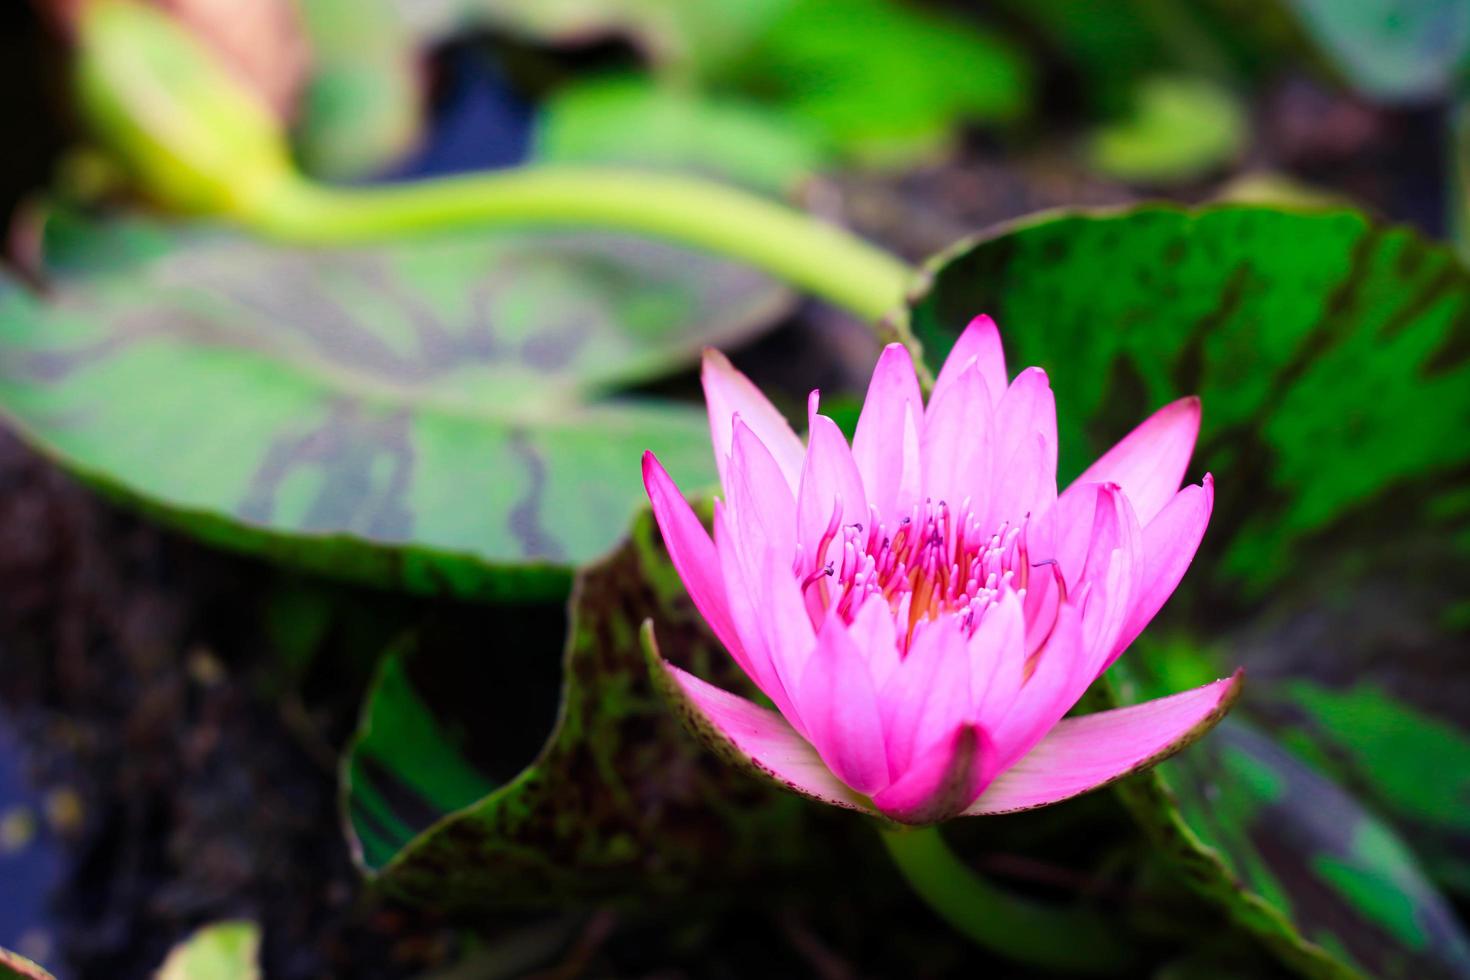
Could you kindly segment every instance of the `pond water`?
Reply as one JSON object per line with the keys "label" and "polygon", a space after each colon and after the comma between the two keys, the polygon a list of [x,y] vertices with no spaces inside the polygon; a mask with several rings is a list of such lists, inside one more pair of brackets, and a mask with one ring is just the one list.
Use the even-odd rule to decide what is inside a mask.
{"label": "pond water", "polygon": [[5,714],[0,711],[0,945],[43,963],[56,959],[48,907],[50,894],[61,882],[64,872],[64,857],[59,842],[46,825],[44,796],[27,781],[22,747],[15,731]]}

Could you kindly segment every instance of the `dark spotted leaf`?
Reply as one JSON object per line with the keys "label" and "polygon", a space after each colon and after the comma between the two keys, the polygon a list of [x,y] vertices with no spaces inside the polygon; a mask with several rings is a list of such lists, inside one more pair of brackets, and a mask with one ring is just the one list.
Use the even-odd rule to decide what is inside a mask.
{"label": "dark spotted leaf", "polygon": [[713,475],[703,414],[698,405],[617,394],[618,389],[689,364],[704,344],[729,344],[767,323],[787,305],[786,292],[756,273],[660,244],[610,235],[461,232],[370,248],[327,250],[273,248],[221,234],[126,225],[113,228],[72,227],[53,238],[54,289],[43,297],[0,281],[0,409],[24,436],[72,471],[217,543],[271,554],[321,571],[418,590],[480,595],[563,589],[570,568],[614,546],[643,499],[638,460],[652,446],[695,487]]}
{"label": "dark spotted leaf", "polygon": [[1338,690],[1301,679],[1270,686],[1253,699],[1252,712],[1290,749],[1353,790],[1403,830],[1430,873],[1442,886],[1470,895],[1470,736],[1461,728],[1431,716],[1368,682]]}
{"label": "dark spotted leaf", "polygon": [[[1470,570],[1463,481],[1470,455],[1470,277],[1450,252],[1406,230],[1379,226],[1352,212],[1220,207],[1193,212],[1153,205],[1114,213],[1050,215],[961,246],[934,262],[908,322],[931,368],[940,364],[958,330],[977,312],[991,312],[1002,326],[1010,364],[1046,367],[1057,395],[1064,483],[1154,408],[1189,392],[1204,399],[1204,425],[1191,476],[1216,473],[1216,506],[1207,540],[1181,590],[1144,640],[1177,637],[1184,650],[1206,637],[1228,667],[1244,661],[1255,675],[1288,672],[1311,648],[1346,671],[1392,663],[1383,656],[1409,621],[1435,647],[1453,651],[1465,628],[1455,587]],[[1464,969],[1462,937],[1446,907],[1389,830],[1334,784],[1250,730],[1232,726],[1165,768],[1169,788],[1187,805],[1176,811],[1159,776],[1129,782],[1135,813],[1179,853],[1196,884],[1288,962],[1309,973],[1331,975],[1350,964],[1379,975]],[[1301,860],[1303,843],[1327,831],[1290,805],[1272,827],[1287,836],[1271,844],[1228,836],[1255,832],[1236,819],[1208,824],[1210,794],[1226,791],[1207,764],[1226,772],[1237,795],[1259,810],[1277,802],[1272,786],[1305,786],[1325,811],[1351,816],[1353,836],[1324,837],[1321,861]],[[1397,905],[1369,908],[1369,882]],[[1386,623],[1375,631],[1361,628],[1370,613]],[[1178,668],[1173,654],[1155,660]]]}
{"label": "dark spotted leaf", "polygon": [[1222,904],[1239,924],[1255,932],[1288,964],[1308,976],[1459,977],[1470,975],[1470,946],[1452,908],[1428,881],[1406,844],[1387,824],[1363,808],[1351,795],[1243,721],[1228,719],[1208,738],[1145,777],[1120,784],[1119,794],[1149,832],[1181,863],[1193,885]]}
{"label": "dark spotted leaf", "polygon": [[1470,276],[1451,252],[1403,228],[1379,226],[1351,211],[1308,212],[1229,206],[1190,212],[1160,205],[1117,212],[1054,214],[963,245],[933,262],[930,282],[913,305],[910,327],[931,367],[940,364],[958,331],[978,312],[990,312],[1002,326],[1010,364],[1044,366],[1058,395],[1062,479],[1069,479],[1153,409],[1186,393],[1202,396],[1205,420],[1190,477],[1212,470],[1217,476],[1216,505],[1205,547],[1185,583],[1227,613],[1315,573],[1336,575],[1336,587],[1375,568],[1369,559],[1405,553],[1404,537],[1411,534],[1430,549],[1411,580],[1463,581],[1470,563],[1462,473],[1470,462]]}
{"label": "dark spotted leaf", "polygon": [[[400,648],[385,660],[365,706],[361,728],[344,764],[344,802],[353,850],[366,874],[400,895],[447,908],[553,904],[631,894],[661,895],[702,882],[753,882],[800,859],[802,800],[773,790],[722,762],[691,738],[651,682],[638,634],[641,621],[652,617],[668,654],[701,674],[739,687],[736,669],[703,627],[660,545],[651,518],[646,514],[634,524],[631,540],[605,560],[579,573],[570,607],[560,714],[541,751],[525,769],[508,768],[496,732],[530,731],[528,724],[494,728],[484,703],[488,691],[503,690],[498,675],[465,650],[426,643]],[[500,657],[551,663],[551,650],[534,648],[529,635],[513,637],[496,652]]]}

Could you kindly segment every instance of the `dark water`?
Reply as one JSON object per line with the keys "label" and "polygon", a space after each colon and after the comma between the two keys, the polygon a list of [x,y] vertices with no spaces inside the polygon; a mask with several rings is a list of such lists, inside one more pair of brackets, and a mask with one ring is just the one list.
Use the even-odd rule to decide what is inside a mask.
{"label": "dark water", "polygon": [[5,715],[0,712],[0,945],[43,961],[54,959],[48,908],[50,892],[61,883],[64,867],[60,845],[46,828],[42,797],[26,781],[19,742]]}

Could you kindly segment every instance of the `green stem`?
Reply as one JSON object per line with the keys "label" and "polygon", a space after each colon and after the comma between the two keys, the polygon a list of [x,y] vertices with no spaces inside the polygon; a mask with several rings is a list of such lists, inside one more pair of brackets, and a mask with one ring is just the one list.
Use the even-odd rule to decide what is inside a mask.
{"label": "green stem", "polygon": [[907,883],[942,919],[980,946],[1012,961],[1064,972],[1094,974],[1119,974],[1129,966],[1131,951],[1105,919],[1081,907],[1056,907],[1008,893],[975,873],[950,850],[936,827],[886,829],[881,832],[887,849]]}
{"label": "green stem", "polygon": [[913,272],[901,261],[845,231],[798,211],[717,183],[679,176],[609,169],[561,167],[529,167],[501,172],[437,179],[408,184],[336,189],[301,181],[285,184],[268,196],[266,207],[252,209],[246,218],[255,229],[287,240],[320,243],[355,242],[414,232],[489,224],[600,227],[658,237],[746,262],[870,320],[879,319],[901,304]]}

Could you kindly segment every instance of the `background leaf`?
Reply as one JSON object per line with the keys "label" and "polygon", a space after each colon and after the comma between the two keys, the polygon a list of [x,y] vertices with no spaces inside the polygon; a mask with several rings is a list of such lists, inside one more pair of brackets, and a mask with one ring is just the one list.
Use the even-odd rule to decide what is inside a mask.
{"label": "background leaf", "polygon": [[416,40],[406,32],[390,0],[302,0],[297,4],[312,45],[312,64],[294,124],[295,147],[302,166],[313,175],[332,178],[350,178],[373,174],[411,149],[422,134],[423,80]]}
{"label": "background leaf", "polygon": [[1252,714],[1262,719],[1284,745],[1349,787],[1405,830],[1429,872],[1442,886],[1470,895],[1470,739],[1462,729],[1431,716],[1369,682],[1337,690],[1305,680],[1292,680],[1269,686],[1252,702]]}
{"label": "background leaf", "polygon": [[171,951],[157,974],[157,980],[259,980],[261,974],[257,962],[260,939],[259,929],[254,923],[240,921],[218,923],[201,928]]}
{"label": "background leaf", "polygon": [[1350,83],[1362,93],[1386,102],[1424,101],[1443,94],[1470,63],[1470,6],[1459,0],[1286,0],[1314,41]]}
{"label": "background leaf", "polygon": [[[1044,366],[1067,410],[1059,413],[1063,483],[1156,407],[1189,392],[1202,396],[1205,418],[1191,475],[1213,470],[1218,475],[1216,508],[1202,554],[1185,585],[1214,599],[1248,605],[1279,585],[1319,584],[1318,575],[1361,576],[1374,560],[1406,560],[1404,535],[1412,534],[1429,552],[1415,555],[1414,588],[1470,570],[1469,507],[1461,506],[1454,482],[1470,460],[1470,277],[1447,249],[1427,243],[1411,230],[1378,226],[1355,212],[1292,212],[1229,206],[1190,212],[1160,205],[1112,213],[1051,215],[964,245],[934,262],[931,283],[912,309],[912,328],[931,367],[940,364],[958,330],[977,312],[990,312],[1002,326],[1010,364]],[[1392,541],[1372,531],[1382,513],[1394,514]]]}
{"label": "background leaf", "polygon": [[39,447],[78,473],[219,543],[272,554],[319,570],[429,592],[483,595],[560,590],[570,567],[612,547],[643,498],[637,459],[650,446],[693,486],[712,477],[703,410],[690,404],[612,394],[692,361],[701,347],[745,338],[787,308],[787,293],[756,273],[667,246],[615,236],[500,232],[447,235],[358,250],[276,249],[215,233],[73,228],[56,239],[62,276],[52,294],[38,298],[12,283],[0,287],[0,409]]}
{"label": "background leaf", "polygon": [[[1246,664],[1254,677],[1242,707],[1249,711],[1264,675],[1267,699],[1285,695],[1268,680],[1316,664],[1329,676],[1373,671],[1394,675],[1400,649],[1416,650],[1419,664],[1462,662],[1466,624],[1455,612],[1470,558],[1462,485],[1470,448],[1470,278],[1449,252],[1403,229],[1381,227],[1354,213],[1219,207],[1194,212],[1145,206],[1110,214],[1053,214],[960,247],[938,259],[911,312],[911,327],[932,370],[940,364],[957,331],[979,311],[997,316],[1013,368],[1036,363],[1049,371],[1058,394],[1063,483],[1158,405],[1191,391],[1202,395],[1205,422],[1190,479],[1209,469],[1217,476],[1216,510],[1203,548],[1181,590],[1128,660],[1171,675],[1160,690],[1188,686],[1202,636],[1218,662]],[[1131,783],[1135,813],[1184,857],[1191,879],[1300,970],[1333,973],[1332,960],[1352,961],[1374,975],[1414,976],[1470,970],[1459,925],[1390,829],[1331,781],[1245,725],[1235,725],[1164,769],[1167,784]],[[1228,798],[1241,814],[1220,816]]]}
{"label": "background leaf", "polygon": [[1230,91],[1204,78],[1180,75],[1158,75],[1141,80],[1135,88],[1132,109],[1127,116],[1095,130],[1086,148],[1089,165],[1096,171],[1119,180],[1146,183],[1184,182],[1201,178],[1225,166],[1243,151],[1250,137],[1244,108]]}
{"label": "background leaf", "polygon": [[[654,896],[686,888],[694,881],[750,884],[799,859],[803,800],[771,789],[717,759],[688,735],[651,683],[637,630],[651,616],[683,664],[738,688],[745,685],[734,665],[703,628],[660,544],[647,513],[635,524],[631,540],[607,559],[580,573],[572,600],[560,713],[554,730],[534,762],[519,772],[497,771],[498,746],[474,737],[489,704],[509,706],[490,684],[476,686],[470,678],[481,671],[463,650],[401,650],[387,660],[366,702],[362,727],[345,761],[345,805],[355,852],[366,872],[392,891],[446,909],[541,906],[623,895]],[[545,661],[549,651],[511,643],[496,655],[528,662]]]}
{"label": "background leaf", "polygon": [[777,196],[785,195],[802,179],[817,171],[824,158],[818,139],[777,114],[744,100],[715,98],[688,87],[667,85],[638,75],[592,78],[560,89],[540,109],[534,155],[549,163],[601,163],[665,167],[727,178]]}

